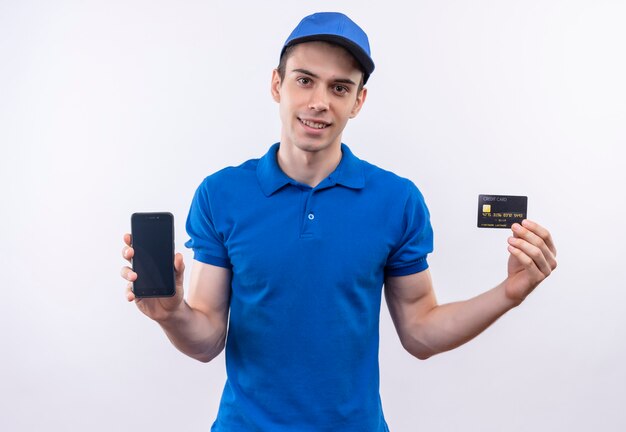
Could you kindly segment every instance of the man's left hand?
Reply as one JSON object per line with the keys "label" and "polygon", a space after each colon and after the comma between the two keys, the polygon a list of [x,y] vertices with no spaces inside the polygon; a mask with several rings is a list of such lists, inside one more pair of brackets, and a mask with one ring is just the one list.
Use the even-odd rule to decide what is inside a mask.
{"label": "man's left hand", "polygon": [[514,235],[508,239],[510,256],[508,263],[508,276],[504,284],[507,297],[520,304],[557,266],[556,257],[556,250],[550,232],[539,224],[529,220],[523,220],[521,224],[515,223],[511,228]]}

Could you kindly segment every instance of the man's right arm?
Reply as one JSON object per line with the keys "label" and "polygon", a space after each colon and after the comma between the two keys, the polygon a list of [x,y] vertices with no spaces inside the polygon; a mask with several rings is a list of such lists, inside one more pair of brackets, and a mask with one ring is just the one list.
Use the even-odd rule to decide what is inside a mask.
{"label": "man's right arm", "polygon": [[217,356],[224,348],[227,328],[231,275],[231,270],[194,260],[191,276],[190,286],[187,301],[183,300],[179,305],[170,315],[157,321],[175,347],[185,354],[202,362],[208,362]]}
{"label": "man's right arm", "polygon": [[[129,266],[122,267],[122,277],[128,281],[127,299],[134,302],[141,311],[159,324],[175,347],[185,354],[202,362],[209,362],[221,352],[225,344],[230,297],[231,270],[194,260],[188,298],[184,301],[183,288],[184,265],[181,253],[175,255],[176,295],[168,298],[145,298],[137,299],[132,292],[132,282],[138,277]],[[123,257],[130,261],[134,253],[128,233],[124,238],[126,245],[123,251]]]}

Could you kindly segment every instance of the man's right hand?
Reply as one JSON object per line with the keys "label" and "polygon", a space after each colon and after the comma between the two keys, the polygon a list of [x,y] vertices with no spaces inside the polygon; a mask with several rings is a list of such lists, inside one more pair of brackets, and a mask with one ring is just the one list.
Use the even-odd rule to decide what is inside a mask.
{"label": "man's right hand", "polygon": [[[174,260],[175,274],[175,281],[176,291],[174,297],[142,298],[136,298],[132,290],[133,282],[137,279],[138,275],[128,266],[122,266],[121,275],[127,282],[126,295],[129,302],[134,301],[138,308],[147,316],[155,321],[160,322],[168,320],[173,314],[183,304],[184,292],[183,288],[184,264],[182,254],[177,253]],[[122,251],[122,256],[130,263],[134,254],[134,250],[131,246],[131,234],[124,234],[124,241],[125,245]]]}

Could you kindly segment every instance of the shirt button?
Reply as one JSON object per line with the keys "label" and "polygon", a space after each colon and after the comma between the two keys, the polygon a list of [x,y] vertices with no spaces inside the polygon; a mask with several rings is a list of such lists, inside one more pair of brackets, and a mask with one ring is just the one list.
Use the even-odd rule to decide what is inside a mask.
{"label": "shirt button", "polygon": [[308,215],[308,219],[310,220],[314,220],[315,216],[313,213],[309,213]]}

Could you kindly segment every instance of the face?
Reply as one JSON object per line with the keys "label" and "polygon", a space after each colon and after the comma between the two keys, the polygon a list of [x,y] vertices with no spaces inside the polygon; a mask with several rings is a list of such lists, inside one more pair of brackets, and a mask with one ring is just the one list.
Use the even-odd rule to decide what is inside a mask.
{"label": "face", "polygon": [[295,45],[286,63],[284,80],[275,69],[272,78],[272,95],[275,101],[279,103],[282,126],[281,137],[281,145],[292,146],[304,152],[315,152],[340,148],[342,133],[349,119],[357,115],[365,101],[367,89],[363,88],[359,93],[358,87],[362,74],[353,57],[342,48],[322,42],[309,42]]}

